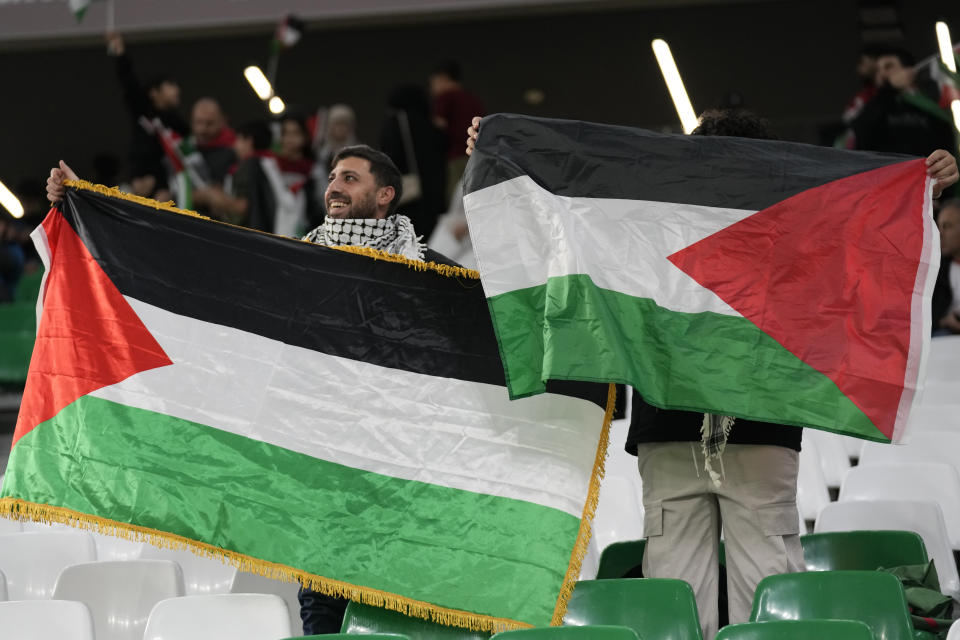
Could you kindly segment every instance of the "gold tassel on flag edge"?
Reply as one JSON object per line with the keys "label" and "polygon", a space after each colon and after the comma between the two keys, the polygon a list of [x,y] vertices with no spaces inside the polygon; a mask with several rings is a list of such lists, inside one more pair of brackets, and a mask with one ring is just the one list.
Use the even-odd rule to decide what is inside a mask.
{"label": "gold tassel on flag edge", "polygon": [[616,384],[609,383],[606,409],[587,496],[582,515],[576,543],[571,555],[571,560],[559,594],[551,623],[552,626],[560,626],[566,613],[568,605],[581,570],[583,560],[587,553],[592,531],[592,525],[598,504],[601,483],[605,473],[605,463],[609,442],[609,436],[616,404]]}
{"label": "gold tassel on flag edge", "polygon": [[[92,183],[85,180],[65,180],[63,185],[81,190],[86,190],[110,197],[133,202],[148,207],[188,216],[209,222],[275,237],[281,237],[290,241],[295,239],[229,223],[201,215],[195,211],[179,208],[172,201],[162,202],[153,199],[122,192],[118,188]],[[365,247],[343,245],[327,247],[329,248],[389,262],[402,264],[419,271],[432,271],[444,276],[479,280],[480,276],[477,271],[456,266],[410,259],[404,256]],[[298,241],[313,244],[303,240]]]}
{"label": "gold tassel on flag edge", "polygon": [[253,573],[271,579],[289,582],[297,582],[313,590],[324,594],[348,599],[398,612],[404,615],[425,619],[443,625],[478,631],[496,632],[514,629],[531,628],[532,624],[447,608],[383,591],[318,576],[284,565],[258,559],[174,534],[108,519],[60,507],[38,504],[10,497],[0,498],[0,517],[18,520],[29,520],[48,524],[57,523],[137,542],[144,542],[163,549],[188,550],[197,555],[214,559],[235,567],[241,571]]}

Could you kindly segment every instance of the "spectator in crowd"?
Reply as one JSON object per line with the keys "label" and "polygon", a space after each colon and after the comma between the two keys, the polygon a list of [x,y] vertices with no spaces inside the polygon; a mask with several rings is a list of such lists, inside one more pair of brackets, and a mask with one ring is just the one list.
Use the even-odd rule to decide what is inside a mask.
{"label": "spectator in crowd", "polygon": [[195,101],[191,114],[191,145],[195,152],[188,155],[187,160],[208,184],[221,185],[229,171],[236,161],[236,157],[233,147],[235,135],[233,130],[228,126],[226,117],[219,103],[213,98],[205,97]]}
{"label": "spectator in crowd", "polygon": [[943,203],[936,221],[940,232],[941,252],[941,263],[933,295],[932,308],[934,335],[943,335],[960,334],[960,199],[953,199]]}
{"label": "spectator in crowd", "polygon": [[445,200],[449,200],[464,171],[467,159],[463,152],[462,132],[471,124],[471,117],[485,115],[485,110],[479,98],[463,87],[461,66],[453,60],[439,63],[430,76],[430,90],[433,102],[434,123],[444,132],[446,139],[447,172]]}
{"label": "spectator in crowd", "polygon": [[224,221],[272,233],[274,229],[276,199],[261,166],[261,160],[272,155],[270,151],[272,138],[268,124],[255,120],[240,127],[235,132],[234,150],[237,160],[225,180],[224,187],[212,186],[195,189],[193,195],[195,205],[206,207],[213,216]]}
{"label": "spectator in crowd", "polygon": [[325,121],[320,124],[322,131],[319,137],[319,147],[316,154],[316,160],[318,164],[318,171],[322,172],[324,179],[332,167],[332,159],[343,148],[357,144],[356,129],[356,116],[353,109],[349,106],[344,104],[335,104],[327,110]]}
{"label": "spectator in crowd", "polygon": [[280,120],[281,130],[279,150],[274,163],[264,162],[263,166],[274,189],[277,203],[275,223],[275,232],[281,235],[300,236],[321,221],[320,207],[317,203],[314,166],[311,148],[311,138],[305,119],[289,111]]}
{"label": "spectator in crowd", "polygon": [[168,176],[163,164],[164,152],[156,136],[141,125],[141,117],[150,120],[158,119],[162,125],[181,138],[189,134],[189,126],[179,111],[180,103],[180,87],[170,74],[158,74],[151,77],[145,85],[140,83],[126,50],[123,38],[120,33],[110,33],[107,37],[107,50],[109,55],[115,58],[116,71],[126,106],[131,118],[132,129],[129,156],[132,191],[137,195],[152,197],[159,191],[166,192]]}
{"label": "spectator in crowd", "polygon": [[887,49],[877,56],[875,80],[876,92],[850,123],[854,135],[856,149],[901,153],[919,156],[929,156],[935,149],[953,149],[955,145],[954,128],[949,119],[949,115],[937,106],[938,90],[935,86],[917,86],[914,68],[915,61],[909,53],[901,49]]}
{"label": "spectator in crowd", "polygon": [[25,255],[21,245],[22,241],[15,221],[9,217],[5,211],[0,210],[0,303],[6,303],[13,300],[18,282],[24,271]]}
{"label": "spectator in crowd", "polygon": [[417,230],[426,238],[430,237],[440,215],[445,209],[445,138],[431,121],[429,100],[424,89],[416,85],[408,84],[394,88],[388,98],[389,112],[381,126],[380,137],[380,149],[390,157],[404,176],[404,199],[400,204],[405,215],[411,218]]}

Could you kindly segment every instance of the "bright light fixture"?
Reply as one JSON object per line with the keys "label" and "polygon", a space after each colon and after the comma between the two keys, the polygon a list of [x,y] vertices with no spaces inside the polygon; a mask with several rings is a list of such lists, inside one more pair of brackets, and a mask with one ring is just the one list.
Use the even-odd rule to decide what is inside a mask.
{"label": "bright light fixture", "polygon": [[668,44],[663,39],[654,39],[651,44],[666,85],[673,101],[685,133],[690,134],[697,125],[697,118],[682,81]]}
{"label": "bright light fixture", "polygon": [[252,65],[244,68],[244,75],[255,92],[261,100],[269,100],[273,94],[273,90],[269,81],[261,69],[258,66]]}
{"label": "bright light fixture", "polygon": [[956,62],[952,47],[952,43],[948,26],[945,22],[936,22],[936,34],[941,58],[945,66],[953,73],[957,72]]}
{"label": "bright light fixture", "polygon": [[14,218],[22,218],[24,214],[24,209],[18,198],[0,181],[0,205],[7,209]]}
{"label": "bright light fixture", "polygon": [[273,96],[269,101],[268,106],[271,113],[276,114],[281,114],[285,109],[285,105],[282,99],[278,96]]}

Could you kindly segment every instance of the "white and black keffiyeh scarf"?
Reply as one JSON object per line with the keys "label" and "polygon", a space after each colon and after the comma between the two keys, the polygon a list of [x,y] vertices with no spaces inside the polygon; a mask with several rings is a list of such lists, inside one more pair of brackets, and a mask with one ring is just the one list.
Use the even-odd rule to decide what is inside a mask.
{"label": "white and black keffiyeh scarf", "polygon": [[[734,417],[705,413],[703,423],[701,427],[701,446],[704,457],[704,467],[716,487],[721,487],[722,469],[722,457],[730,431],[734,423]],[[719,460],[721,467],[721,473],[717,473],[713,468],[712,460]]]}
{"label": "white and black keffiyeh scarf", "polygon": [[324,223],[305,235],[303,240],[326,246],[341,246],[345,245],[366,247],[416,260],[423,260],[425,247],[420,241],[409,218],[398,213],[383,219],[368,218],[340,219],[326,216]]}

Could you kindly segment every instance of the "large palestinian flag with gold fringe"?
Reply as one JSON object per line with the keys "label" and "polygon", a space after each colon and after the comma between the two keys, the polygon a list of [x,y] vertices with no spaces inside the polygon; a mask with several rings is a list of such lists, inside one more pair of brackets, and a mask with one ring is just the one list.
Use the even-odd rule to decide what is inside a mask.
{"label": "large palestinian flag with gold fringe", "polygon": [[930,336],[930,301],[940,253],[923,158],[862,153],[774,141],[658,134],[638,129],[508,115],[486,117],[465,177],[465,206],[473,244],[513,398],[541,393],[549,380],[619,381],[633,385],[649,403],[664,408],[698,410],[784,424],[810,426],[882,442],[901,440],[917,398]]}
{"label": "large palestinian flag with gold fringe", "polygon": [[38,334],[0,502],[3,513],[89,526],[202,550],[249,569],[300,580],[318,590],[454,625],[488,630],[560,621],[584,552],[606,444],[608,385],[553,385],[543,397],[510,402],[494,335],[477,275],[459,268],[335,250],[208,221],[85,183],[72,183],[63,203],[52,210],[34,236],[48,264]]}

